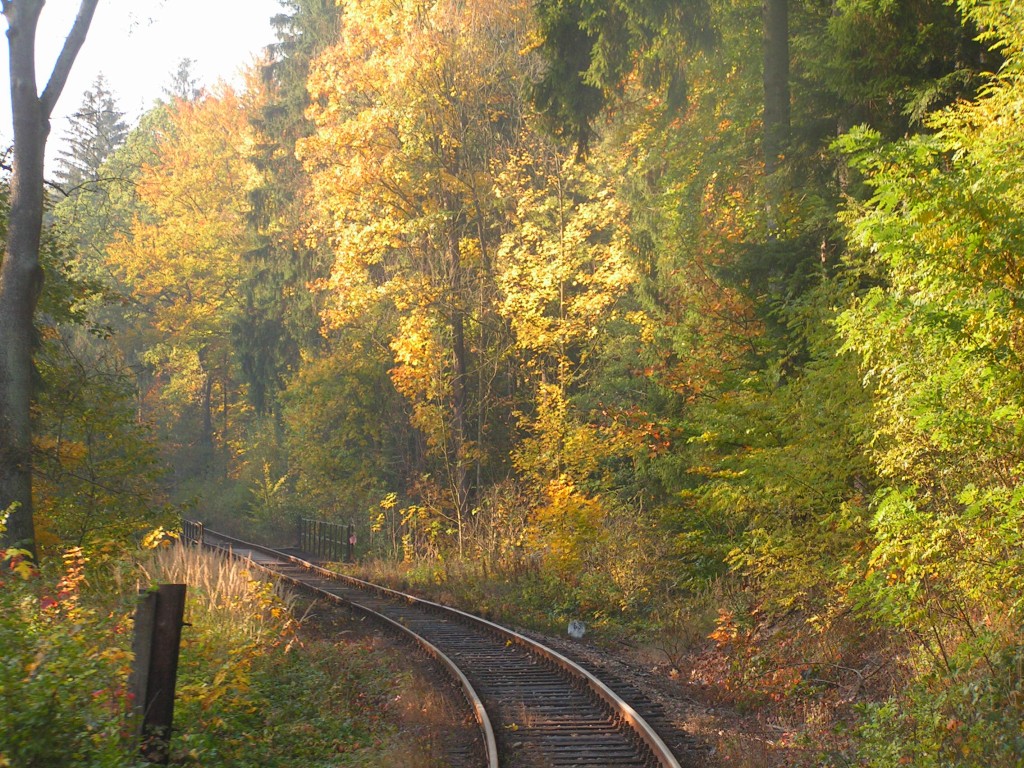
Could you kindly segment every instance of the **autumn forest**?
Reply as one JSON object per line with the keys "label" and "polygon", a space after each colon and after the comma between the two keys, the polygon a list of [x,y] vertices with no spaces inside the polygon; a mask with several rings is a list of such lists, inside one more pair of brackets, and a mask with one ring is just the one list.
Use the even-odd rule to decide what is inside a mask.
{"label": "autumn forest", "polygon": [[[284,0],[274,43],[239,87],[195,82],[186,59],[156,104],[131,126],[102,77],[88,91],[47,184],[40,262],[47,276],[34,316],[30,526],[42,571],[34,574],[9,535],[0,640],[5,658],[35,658],[68,621],[85,627],[61,657],[98,675],[121,675],[125,658],[95,652],[124,621],[114,597],[155,531],[176,531],[183,516],[249,539],[289,545],[301,517],[355,525],[359,564],[506,621],[553,632],[581,619],[595,640],[661,658],[658,674],[751,722],[777,724],[757,758],[742,744],[718,743],[721,765],[1024,766],[1024,135],[1024,9],[1001,0]],[[28,729],[12,701],[49,700],[44,681],[0,671],[0,728]],[[229,758],[231,716],[219,714],[222,744],[192,743],[202,765],[244,765],[244,744]],[[31,765],[35,747],[0,744],[0,765]],[[228,674],[217,698],[238,703],[252,693]],[[118,757],[83,748],[81,765],[119,765]],[[255,646],[245,645],[246,681],[261,675]],[[207,688],[184,711],[211,718]],[[11,197],[9,174],[0,189],[5,232]],[[256,613],[274,611],[275,596],[259,593]]]}

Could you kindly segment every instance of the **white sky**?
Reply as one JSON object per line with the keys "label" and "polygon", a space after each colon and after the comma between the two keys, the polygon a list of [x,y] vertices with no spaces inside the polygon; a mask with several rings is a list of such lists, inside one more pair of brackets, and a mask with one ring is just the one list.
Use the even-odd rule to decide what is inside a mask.
{"label": "white sky", "polygon": [[[68,126],[68,118],[81,104],[83,95],[101,71],[131,125],[162,95],[182,57],[194,59],[193,74],[203,86],[211,86],[221,79],[238,83],[238,73],[275,39],[269,19],[283,10],[278,0],[100,0],[86,40],[54,112],[47,156],[52,158]],[[37,69],[40,90],[44,87],[53,63],[77,12],[80,0],[47,0],[41,16],[37,42]],[[10,111],[7,36],[0,39],[0,144],[7,146],[12,135]],[[0,20],[0,25],[6,33],[6,24]]]}

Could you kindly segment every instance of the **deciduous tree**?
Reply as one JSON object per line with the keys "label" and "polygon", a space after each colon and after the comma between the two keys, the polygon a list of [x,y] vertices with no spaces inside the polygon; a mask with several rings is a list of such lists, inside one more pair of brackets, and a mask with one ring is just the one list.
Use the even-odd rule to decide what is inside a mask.
{"label": "deciduous tree", "polygon": [[[231,345],[231,326],[241,304],[238,288],[245,270],[241,255],[251,246],[247,228],[248,192],[256,182],[256,173],[247,160],[253,137],[248,118],[247,98],[227,87],[193,101],[176,100],[170,107],[166,132],[158,137],[154,162],[143,166],[137,185],[140,204],[130,230],[108,248],[108,263],[128,288],[145,324],[144,359],[163,383],[162,398],[176,413],[199,416],[198,445],[201,457],[191,458],[210,472],[216,465],[225,470],[225,458],[214,464],[215,448],[226,449],[229,410],[237,400],[235,359]],[[215,408],[220,414],[219,429],[215,427]]]}
{"label": "deciduous tree", "polygon": [[315,135],[300,143],[300,153],[312,177],[312,194],[319,214],[320,232],[336,251],[333,272],[323,284],[330,298],[324,316],[335,328],[380,317],[384,306],[390,319],[394,385],[412,404],[414,423],[426,439],[430,462],[426,469],[446,492],[445,511],[460,534],[471,509],[473,492],[493,456],[484,435],[502,432],[495,394],[503,384],[500,365],[502,324],[495,313],[492,265],[500,220],[491,193],[493,165],[516,139],[525,101],[524,60],[520,56],[529,14],[524,3],[469,2],[393,3],[376,0],[352,0],[343,4],[344,20],[341,41],[317,60],[310,78]]}
{"label": "deciduous tree", "polygon": [[1,6],[8,25],[10,77],[14,140],[11,209],[6,236],[6,249],[0,269],[0,509],[12,509],[4,540],[34,548],[30,411],[33,393],[33,315],[44,283],[39,258],[43,208],[44,157],[51,116],[85,37],[99,0],[83,0],[69,34],[42,93],[38,89],[35,56],[35,36],[44,0],[4,0]]}

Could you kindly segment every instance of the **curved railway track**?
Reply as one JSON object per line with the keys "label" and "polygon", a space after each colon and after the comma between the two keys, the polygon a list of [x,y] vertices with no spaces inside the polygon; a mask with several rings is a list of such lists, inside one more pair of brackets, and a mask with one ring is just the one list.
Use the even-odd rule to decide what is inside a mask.
{"label": "curved railway track", "polygon": [[682,768],[681,764],[648,721],[600,680],[567,657],[518,633],[472,615],[324,569],[288,553],[251,544],[193,525],[186,525],[186,538],[201,539],[204,546],[230,550],[235,556],[249,558],[261,568],[297,586],[367,614],[395,630],[411,635],[461,688],[480,728],[479,758],[487,768],[593,767],[608,768]]}

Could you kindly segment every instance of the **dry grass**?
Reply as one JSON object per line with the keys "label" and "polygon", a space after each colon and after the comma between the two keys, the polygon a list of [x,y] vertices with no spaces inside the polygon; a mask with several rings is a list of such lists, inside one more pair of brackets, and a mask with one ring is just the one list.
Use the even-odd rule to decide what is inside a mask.
{"label": "dry grass", "polygon": [[294,594],[282,587],[279,582],[271,582],[249,562],[235,559],[200,548],[178,543],[157,549],[151,559],[141,566],[151,582],[187,584],[189,589],[187,605],[191,622],[197,613],[202,614],[206,624],[220,627],[258,640],[271,634],[278,635],[291,620],[289,614],[295,599]]}
{"label": "dry grass", "polygon": [[405,766],[412,768],[444,768],[447,764],[446,736],[450,736],[457,725],[459,717],[443,694],[424,678],[414,674],[407,681],[396,703],[395,718],[400,724],[402,736],[393,747],[382,755],[379,763],[380,767]]}
{"label": "dry grass", "polygon": [[[390,694],[381,709],[395,732],[380,747],[379,752],[364,765],[385,768],[449,768],[466,764],[461,758],[453,763],[452,751],[460,752],[476,737],[476,726],[467,710],[461,709],[461,697],[451,698],[451,682],[431,671],[431,666],[404,642],[382,632],[372,624],[330,604],[318,603],[307,609],[308,618],[303,627],[307,652],[326,646],[354,649],[357,656],[369,652],[374,660],[373,674],[386,679]],[[353,658],[352,652],[339,654],[341,658]]]}

